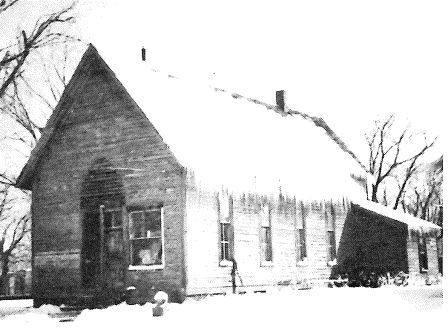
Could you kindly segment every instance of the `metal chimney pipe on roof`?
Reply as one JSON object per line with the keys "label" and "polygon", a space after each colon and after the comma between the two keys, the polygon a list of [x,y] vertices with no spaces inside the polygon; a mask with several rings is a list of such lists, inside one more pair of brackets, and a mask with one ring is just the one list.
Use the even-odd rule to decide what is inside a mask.
{"label": "metal chimney pipe on roof", "polygon": [[286,111],[286,94],[285,90],[278,90],[280,91],[276,91],[276,104],[279,109],[283,111]]}
{"label": "metal chimney pipe on roof", "polygon": [[146,50],[143,46],[141,50],[141,55],[142,61],[146,61]]}

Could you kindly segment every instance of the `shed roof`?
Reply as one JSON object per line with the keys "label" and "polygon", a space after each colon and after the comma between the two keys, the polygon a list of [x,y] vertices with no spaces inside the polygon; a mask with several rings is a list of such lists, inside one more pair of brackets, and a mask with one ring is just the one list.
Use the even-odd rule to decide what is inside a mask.
{"label": "shed roof", "polygon": [[405,224],[412,230],[416,231],[425,232],[429,232],[439,230],[442,228],[435,224],[413,216],[409,214],[402,212],[399,210],[395,210],[389,207],[385,206],[381,204],[366,200],[356,200],[352,202],[364,209],[369,211]]}
{"label": "shed roof", "polygon": [[[352,198],[363,195],[363,190],[352,179],[366,174],[365,170],[355,155],[321,118],[311,116],[296,110],[281,111],[277,106],[211,86],[206,83],[180,79],[167,73],[161,73],[153,68],[149,62],[118,62],[106,54],[102,54],[105,60],[103,64],[112,76],[118,80],[157,130],[174,155],[185,168],[194,173],[195,180],[205,186],[224,187],[236,191],[252,191],[270,194],[279,190],[303,199]],[[41,138],[32,153],[17,182],[20,187],[29,188],[33,171],[45,146],[49,140],[65,110],[63,100],[76,86],[76,79],[89,55],[101,58],[96,49],[90,44],[53,114],[49,120]]]}

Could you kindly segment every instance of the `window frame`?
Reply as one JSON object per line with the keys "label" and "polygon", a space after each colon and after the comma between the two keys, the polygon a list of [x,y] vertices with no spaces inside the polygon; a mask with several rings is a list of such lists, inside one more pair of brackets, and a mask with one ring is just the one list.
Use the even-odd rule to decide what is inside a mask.
{"label": "window frame", "polygon": [[[220,265],[225,265],[226,262],[231,262],[232,252],[233,252],[231,248],[232,244],[231,238],[230,236],[228,240],[223,240],[224,230],[224,226],[228,226],[228,228],[230,228],[229,232],[232,233],[232,226],[230,221],[224,220],[220,220],[219,225],[220,231],[219,229],[220,234],[219,239],[220,248],[219,259]],[[228,257],[230,258],[225,258],[225,256],[223,256],[223,252],[225,255],[225,249],[223,249],[223,245],[227,244],[227,249]]]}
{"label": "window frame", "polygon": [[[234,250],[234,239],[233,210],[233,196],[224,191],[222,191],[216,195],[217,202],[218,220],[218,258],[219,266],[222,267],[233,266]],[[223,240],[223,225],[227,225],[229,229],[229,238],[227,241]],[[227,244],[228,250],[228,254],[229,258],[225,258],[222,256],[223,252],[223,244]]]}
{"label": "window frame", "polygon": [[[133,210],[128,213],[129,222],[131,221],[131,215],[137,213],[141,213],[145,214],[145,212],[156,211],[160,211],[161,233],[160,237],[155,237],[133,238],[131,236],[131,227],[130,222],[129,225],[128,231],[129,241],[129,263],[128,270],[154,270],[161,269],[165,268],[165,248],[164,225],[164,206],[160,207],[152,207],[141,209],[137,209]],[[162,250],[162,263],[154,265],[132,265],[132,241],[135,239],[149,239],[152,238],[161,238]]]}
{"label": "window frame", "polygon": [[[305,211],[305,207],[301,201],[300,207],[301,213],[299,217],[297,213],[297,206],[295,212],[295,232],[296,242],[295,246],[296,254],[296,265],[299,266],[306,264],[308,259],[307,246],[306,222]],[[297,222],[300,217],[301,221],[301,225]]]}
{"label": "window frame", "polygon": [[296,264],[300,265],[306,262],[308,257],[307,251],[306,240],[306,229],[302,228],[298,228],[296,232],[297,232],[297,249],[296,260]]}
{"label": "window frame", "polygon": [[336,259],[337,260],[336,242],[336,238],[335,231],[333,230],[327,230],[327,256],[328,262],[331,262]]}
{"label": "window frame", "polygon": [[330,263],[337,259],[336,233],[336,218],[334,210],[332,205],[329,210],[325,209],[325,217],[326,237],[327,259],[328,263]]}
{"label": "window frame", "polygon": [[[272,214],[270,206],[266,205],[261,207],[261,215],[259,227],[259,236],[260,244],[259,248],[260,258],[260,266],[272,266],[274,261],[273,241],[272,224]],[[262,234],[265,229],[268,229],[269,233],[269,243],[264,243],[262,240]],[[264,255],[266,254],[263,250],[263,244],[268,244],[270,251],[270,260],[265,260],[266,256]],[[263,224],[263,219],[266,218],[267,214],[267,226]],[[265,209],[267,211],[266,215]],[[266,247],[265,251],[268,248]]]}

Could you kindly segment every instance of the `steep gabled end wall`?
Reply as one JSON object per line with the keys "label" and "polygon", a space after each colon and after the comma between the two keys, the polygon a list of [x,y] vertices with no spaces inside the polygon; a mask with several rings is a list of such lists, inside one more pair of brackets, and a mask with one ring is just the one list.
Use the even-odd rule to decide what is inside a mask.
{"label": "steep gabled end wall", "polygon": [[[92,195],[98,201],[114,202],[124,207],[124,232],[123,245],[126,249],[122,264],[126,265],[124,290],[127,286],[135,286],[143,297],[148,297],[156,290],[179,291],[185,287],[183,252],[183,231],[185,196],[185,173],[156,130],[127,93],[98,55],[93,53],[77,82],[78,89],[68,96],[71,102],[61,117],[45,147],[33,173],[32,187],[33,239],[33,295],[36,299],[68,302],[92,296],[92,292],[82,286],[83,234],[86,213],[82,199],[88,203]],[[129,211],[138,207],[144,208],[162,205],[165,237],[164,247],[165,263],[163,269],[128,270],[129,263],[128,251],[129,241]],[[113,199],[117,194],[116,181],[104,185],[101,194],[90,194],[86,182],[98,167],[107,173],[113,171],[120,180],[120,200]]]}

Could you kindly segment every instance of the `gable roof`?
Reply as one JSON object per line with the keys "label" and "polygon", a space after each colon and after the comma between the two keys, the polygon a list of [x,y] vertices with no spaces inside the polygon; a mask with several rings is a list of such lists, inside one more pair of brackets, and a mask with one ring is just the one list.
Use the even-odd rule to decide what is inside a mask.
{"label": "gable roof", "polygon": [[283,111],[270,104],[221,89],[190,81],[181,80],[172,75],[165,75],[150,67],[147,61],[116,63],[106,55],[104,63],[94,46],[90,45],[82,58],[59,103],[49,120],[41,137],[17,181],[19,187],[29,189],[33,173],[46,146],[67,108],[66,100],[78,90],[79,77],[89,72],[89,59],[97,58],[117,82],[122,85],[160,134],[180,163],[193,174],[197,182],[209,186],[225,186],[236,191],[252,191],[270,193],[281,188],[282,192],[305,198],[321,199],[360,195],[359,187],[350,176],[365,176],[365,168],[356,156],[322,119],[294,110]]}

